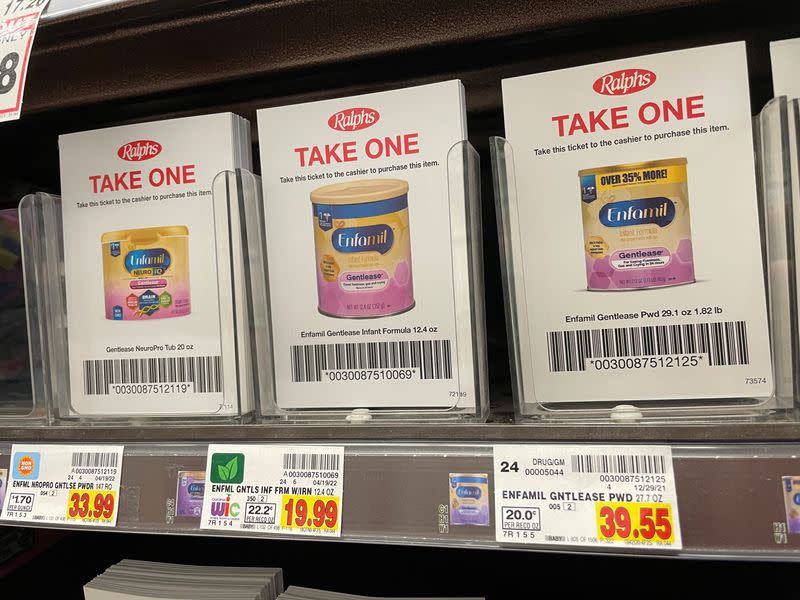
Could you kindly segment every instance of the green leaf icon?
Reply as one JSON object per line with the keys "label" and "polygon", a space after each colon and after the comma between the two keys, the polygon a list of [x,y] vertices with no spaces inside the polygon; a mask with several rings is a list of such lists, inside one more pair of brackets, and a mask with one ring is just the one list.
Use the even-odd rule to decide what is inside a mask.
{"label": "green leaf icon", "polygon": [[234,479],[238,472],[238,461],[237,457],[233,457],[225,466],[228,472],[228,477],[225,479]]}
{"label": "green leaf icon", "polygon": [[210,480],[214,483],[230,483],[235,484],[242,483],[245,469],[245,455],[242,453],[213,453],[211,457],[211,464],[209,467]]}

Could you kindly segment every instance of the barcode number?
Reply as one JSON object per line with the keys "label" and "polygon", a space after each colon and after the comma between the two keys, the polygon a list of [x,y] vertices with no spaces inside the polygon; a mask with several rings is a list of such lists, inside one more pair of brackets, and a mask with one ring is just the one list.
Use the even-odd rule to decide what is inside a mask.
{"label": "barcode number", "polygon": [[749,356],[746,323],[742,321],[613,328],[547,332],[547,343],[550,372],[586,371],[586,359],[706,354],[709,366],[749,365]]}
{"label": "barcode number", "polygon": [[337,454],[319,454],[297,453],[291,453],[283,455],[283,470],[290,470],[334,471],[339,470],[340,462],[340,456]]}
{"label": "barcode number", "polygon": [[658,455],[603,455],[582,454],[570,456],[572,472],[583,473],[641,474],[664,474],[666,470],[666,460],[664,456]]}
{"label": "barcode number", "polygon": [[71,458],[71,467],[118,467],[118,454],[114,452],[73,452]]}
{"label": "barcode number", "polygon": [[292,382],[318,382],[322,380],[323,371],[382,369],[418,369],[420,380],[452,379],[451,346],[450,340],[416,340],[411,341],[294,345],[290,347]]}
{"label": "barcode number", "polygon": [[198,356],[193,357],[142,358],[87,360],[83,361],[84,393],[88,395],[102,395],[109,394],[111,384],[125,384],[194,383],[194,393],[222,393],[223,379],[221,356]]}

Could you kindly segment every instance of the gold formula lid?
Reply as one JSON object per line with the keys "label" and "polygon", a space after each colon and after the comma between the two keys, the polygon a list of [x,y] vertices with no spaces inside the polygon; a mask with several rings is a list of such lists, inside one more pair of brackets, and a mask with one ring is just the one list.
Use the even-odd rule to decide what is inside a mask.
{"label": "gold formula lid", "polygon": [[101,243],[109,243],[113,241],[125,241],[136,244],[144,244],[156,242],[159,238],[168,237],[188,236],[189,233],[188,226],[178,225],[166,226],[115,231],[104,233],[101,237]]}
{"label": "gold formula lid", "polygon": [[665,159],[635,163],[615,165],[603,167],[585,169],[578,171],[578,176],[597,174],[597,175],[617,172],[671,166],[686,165],[688,160],[684,157]]}
{"label": "gold formula lid", "polygon": [[406,181],[398,179],[371,179],[367,180],[357,180],[327,185],[313,190],[310,195],[312,203],[334,205],[358,204],[383,200],[398,197],[408,193],[409,186]]}

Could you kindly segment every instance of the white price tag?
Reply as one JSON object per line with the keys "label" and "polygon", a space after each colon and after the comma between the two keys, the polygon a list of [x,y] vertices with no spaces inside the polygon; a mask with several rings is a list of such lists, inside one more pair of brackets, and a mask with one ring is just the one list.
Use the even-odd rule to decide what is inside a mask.
{"label": "white price tag", "polygon": [[2,514],[2,508],[7,486],[7,469],[0,469],[0,514]]}
{"label": "white price tag", "polygon": [[54,525],[71,524],[112,527],[116,525],[124,446],[44,445],[14,444],[12,448],[8,484],[3,504],[2,520],[35,523],[45,523]]}
{"label": "white price tag", "polygon": [[27,70],[34,38],[40,17],[49,0],[9,0],[0,4],[0,121],[16,120],[20,117]]}
{"label": "white price tag", "polygon": [[329,537],[340,537],[343,482],[344,448],[339,446],[221,445],[211,445],[208,450],[205,489],[200,528],[233,531],[254,531],[281,534]]}
{"label": "white price tag", "polygon": [[668,446],[518,445],[495,445],[494,451],[496,537],[498,542],[540,545],[648,547],[678,549],[682,548],[671,450]]}

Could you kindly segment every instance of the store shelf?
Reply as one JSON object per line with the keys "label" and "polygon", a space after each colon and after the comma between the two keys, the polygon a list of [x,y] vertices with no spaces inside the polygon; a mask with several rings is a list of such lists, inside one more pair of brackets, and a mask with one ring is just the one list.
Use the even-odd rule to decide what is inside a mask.
{"label": "store shelf", "polygon": [[800,439],[800,422],[777,422],[666,424],[651,425],[527,424],[496,423],[482,424],[375,424],[341,425],[329,424],[307,425],[272,423],[240,425],[193,425],[173,424],[166,427],[153,425],[127,426],[99,423],[92,425],[66,425],[61,427],[7,426],[0,431],[0,442],[129,442],[178,443],[206,440],[222,443],[233,442],[269,442],[278,441],[301,442],[374,442],[397,443],[421,441],[427,442],[516,443],[538,442],[653,443],[709,443],[732,444],[736,442],[795,442]]}
{"label": "store shelf", "polygon": [[[645,548],[608,550],[614,554],[661,555],[763,559],[800,560],[800,535],[777,535],[772,527],[786,522],[780,477],[796,473],[800,466],[800,444],[766,444],[676,444],[672,445],[683,543],[682,551],[662,551]],[[456,472],[492,472],[492,445],[448,441],[437,443],[369,443],[345,442],[342,541],[442,546],[505,547],[495,542],[494,515],[490,527],[450,526],[440,532],[438,520],[439,506],[448,504],[448,474]],[[173,516],[177,471],[206,469],[206,443],[194,442],[167,444],[126,443],[117,531],[209,535],[220,533],[199,530],[199,519]],[[0,445],[0,468],[8,465],[10,445]],[[577,548],[538,546],[538,550],[581,551]],[[489,430],[496,432],[525,428],[500,427]]]}
{"label": "store shelf", "polygon": [[[621,0],[604,4],[585,0],[503,0],[482,4],[460,0],[388,2],[357,0],[351,2],[210,0],[53,0],[43,18],[31,60],[22,121],[4,124],[7,143],[0,152],[7,169],[2,207],[14,207],[25,192],[58,189],[57,136],[63,133],[132,122],[232,110],[249,118],[255,126],[255,109],[459,77],[465,82],[471,138],[483,161],[486,292],[491,379],[498,390],[510,387],[487,146],[488,136],[502,133],[500,78],[611,58],[736,39],[748,39],[754,111],[771,96],[767,42],[797,34],[798,9],[753,11],[750,2],[720,0]],[[588,421],[512,423],[512,414],[497,412],[489,424],[397,424],[393,423],[297,425],[280,422],[240,425],[66,424],[48,427],[6,424],[0,428],[0,468],[7,467],[12,443],[125,443],[118,531],[218,536],[222,533],[199,530],[199,520],[172,517],[178,470],[205,470],[207,443],[333,443],[346,446],[342,541],[496,548],[493,516],[491,527],[453,526],[440,532],[437,510],[448,502],[448,473],[459,472],[491,473],[493,443],[595,443],[666,444],[672,445],[683,542],[683,550],[615,549],[606,553],[782,560],[800,560],[800,535],[785,535],[773,527],[786,523],[781,476],[800,475],[800,419],[777,415],[760,418],[600,425]],[[537,550],[598,552],[594,550],[549,546]],[[511,398],[492,397],[493,411]]]}

